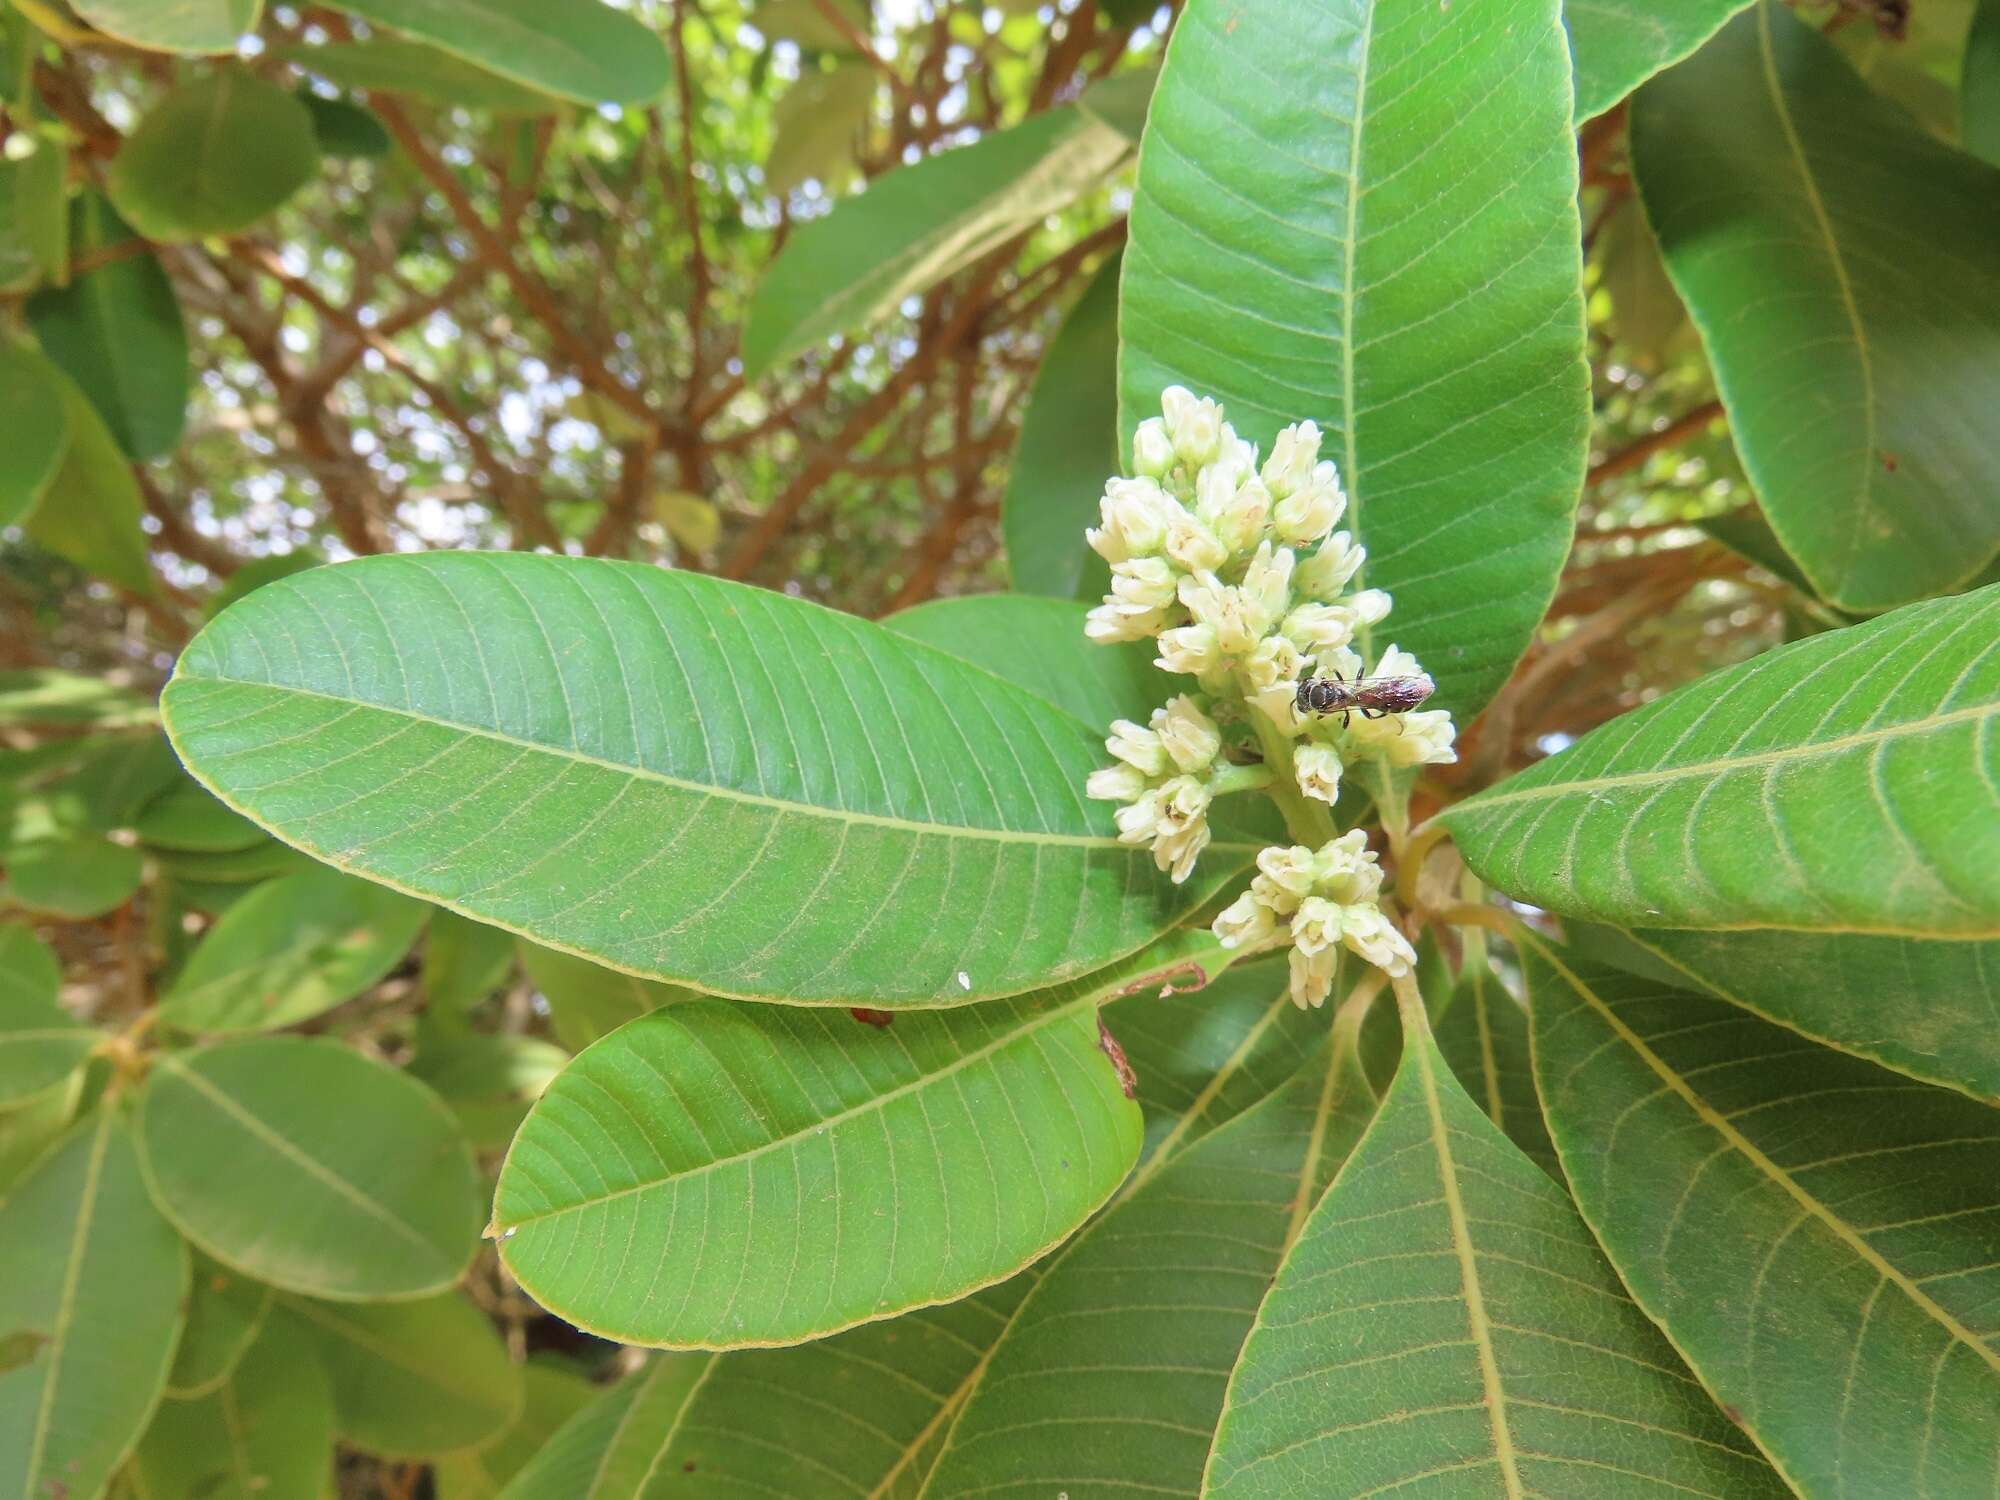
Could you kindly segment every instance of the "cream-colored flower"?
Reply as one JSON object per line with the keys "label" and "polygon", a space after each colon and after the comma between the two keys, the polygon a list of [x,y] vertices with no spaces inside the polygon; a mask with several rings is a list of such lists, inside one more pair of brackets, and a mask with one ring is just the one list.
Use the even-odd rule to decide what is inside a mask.
{"label": "cream-colored flower", "polygon": [[1087,612],[1084,633],[1093,643],[1110,644],[1141,640],[1153,635],[1167,625],[1170,613],[1165,609],[1135,609],[1114,599],[1109,599]]}
{"label": "cream-colored flower", "polygon": [[1219,452],[1222,434],[1222,408],[1210,398],[1198,398],[1181,386],[1169,386],[1162,394],[1162,408],[1166,425],[1172,437],[1176,454],[1192,470],[1211,462]]}
{"label": "cream-colored flower", "polygon": [[[1392,598],[1388,592],[1380,589],[1365,589],[1350,596],[1344,601],[1347,608],[1351,609],[1360,624],[1369,626],[1378,623],[1387,617],[1392,607]],[[1391,675],[1378,665],[1377,671],[1379,675]]]}
{"label": "cream-colored flower", "polygon": [[1270,908],[1250,891],[1246,891],[1219,914],[1212,925],[1212,932],[1226,949],[1261,946],[1275,936],[1278,929],[1276,919]]}
{"label": "cream-colored flower", "polygon": [[1284,635],[1296,643],[1302,651],[1314,654],[1339,650],[1350,643],[1359,622],[1355,610],[1347,604],[1307,602],[1292,609],[1281,625]]}
{"label": "cream-colored flower", "polygon": [[1136,800],[1147,790],[1148,782],[1144,774],[1129,764],[1121,763],[1092,772],[1086,782],[1086,795],[1094,799],[1128,803]]}
{"label": "cream-colored flower", "polygon": [[1253,650],[1270,626],[1271,616],[1243,589],[1224,584],[1211,571],[1201,571],[1181,580],[1178,596],[1196,623],[1214,630],[1217,648],[1223,655],[1244,656]]}
{"label": "cream-colored flower", "polygon": [[1328,951],[1340,942],[1343,930],[1343,908],[1317,895],[1303,899],[1291,919],[1290,927],[1294,945],[1309,956]]}
{"label": "cream-colored flower", "polygon": [[1347,502],[1334,467],[1330,462],[1321,462],[1315,466],[1309,481],[1276,503],[1272,514],[1273,526],[1280,538],[1295,545],[1312,544],[1324,538],[1345,512]]}
{"label": "cream-colored flower", "polygon": [[1329,950],[1309,955],[1296,946],[1289,953],[1289,992],[1292,1002],[1301,1010],[1321,1007],[1329,997],[1338,967],[1337,951]]}
{"label": "cream-colored flower", "polygon": [[1407,975],[1413,971],[1417,957],[1408,941],[1373,903],[1341,907],[1341,940],[1348,949],[1369,963],[1383,970],[1393,978]]}
{"label": "cream-colored flower", "polygon": [[1133,845],[1151,844],[1160,834],[1162,804],[1166,795],[1160,787],[1152,787],[1128,804],[1118,809],[1114,815],[1120,842]]}
{"label": "cream-colored flower", "polygon": [[1154,729],[1123,719],[1113,721],[1111,736],[1105,741],[1107,751],[1115,758],[1129,765],[1149,778],[1165,775],[1169,767],[1169,758],[1166,747]]}
{"label": "cream-colored flower", "polygon": [[1218,667],[1222,660],[1218,647],[1217,633],[1212,626],[1198,623],[1162,631],[1158,638],[1160,651],[1155,663],[1165,671],[1198,676],[1206,674]]}
{"label": "cream-colored flower", "polygon": [[1086,543],[1114,565],[1133,557],[1146,557],[1158,553],[1164,542],[1172,501],[1152,478],[1114,478],[1107,482],[1100,504],[1101,527],[1086,529]]}
{"label": "cream-colored flower", "polygon": [[1176,601],[1179,573],[1165,559],[1158,557],[1142,557],[1118,562],[1112,566],[1112,598],[1136,611],[1161,609]]}
{"label": "cream-colored flower", "polygon": [[1342,905],[1375,902],[1381,888],[1382,874],[1375,853],[1366,847],[1367,834],[1362,830],[1351,830],[1328,843],[1315,853],[1313,871],[1314,887],[1317,892]]}
{"label": "cream-colored flower", "polygon": [[1338,800],[1342,765],[1340,757],[1332,747],[1317,744],[1299,746],[1294,755],[1294,766],[1297,783],[1306,796],[1331,804]]}
{"label": "cream-colored flower", "polygon": [[1301,563],[1295,573],[1295,586],[1308,597],[1323,601],[1331,601],[1337,598],[1365,561],[1366,549],[1355,543],[1350,533],[1337,531],[1323,543],[1312,556]]}
{"label": "cream-colored flower", "polygon": [[1241,587],[1244,594],[1255,602],[1264,623],[1258,634],[1262,634],[1287,611],[1290,599],[1290,583],[1295,564],[1295,555],[1287,548],[1275,548],[1267,541],[1261,544],[1245,569]]}
{"label": "cream-colored flower", "polygon": [[1263,465],[1262,478],[1273,497],[1282,498],[1290,495],[1311,483],[1322,435],[1314,422],[1305,421],[1286,428],[1277,435],[1270,458]]}
{"label": "cream-colored flower", "polygon": [[1457,760],[1454,744],[1455,730],[1448,710],[1420,710],[1369,720],[1356,717],[1344,733],[1345,741],[1355,749],[1379,756],[1397,769],[1429,764],[1452,764]]}
{"label": "cream-colored flower", "polygon": [[1221,739],[1219,728],[1194,699],[1186,695],[1176,695],[1151,716],[1150,727],[1175,765],[1184,773],[1197,773],[1210,768],[1220,751]]}
{"label": "cream-colored flower", "polygon": [[1199,854],[1211,838],[1206,817],[1213,795],[1205,783],[1191,776],[1181,775],[1161,785],[1153,852],[1156,865],[1177,884],[1184,882],[1192,871]]}
{"label": "cream-colored flower", "polygon": [[1287,903],[1278,908],[1287,914],[1296,909],[1297,902],[1312,893],[1316,877],[1315,852],[1303,846],[1271,846],[1260,851],[1256,859],[1260,874],[1276,890],[1284,893]]}
{"label": "cream-colored flower", "polygon": [[1163,418],[1153,417],[1140,422],[1135,432],[1133,442],[1133,466],[1135,474],[1155,479],[1163,479],[1173,467],[1175,458],[1173,441]]}
{"label": "cream-colored flower", "polygon": [[1309,663],[1292,641],[1282,635],[1270,635],[1261,640],[1241,665],[1240,679],[1251,702],[1278,728],[1290,738],[1303,731],[1304,724],[1297,714],[1295,701],[1300,677],[1307,671]]}
{"label": "cream-colored flower", "polygon": [[1164,544],[1166,555],[1189,574],[1219,568],[1228,560],[1229,551],[1205,522],[1181,506],[1175,505],[1167,520]]}
{"label": "cream-colored flower", "polygon": [[1219,540],[1234,553],[1246,552],[1264,539],[1269,525],[1271,498],[1262,481],[1253,474],[1235,487],[1214,517],[1212,526]]}

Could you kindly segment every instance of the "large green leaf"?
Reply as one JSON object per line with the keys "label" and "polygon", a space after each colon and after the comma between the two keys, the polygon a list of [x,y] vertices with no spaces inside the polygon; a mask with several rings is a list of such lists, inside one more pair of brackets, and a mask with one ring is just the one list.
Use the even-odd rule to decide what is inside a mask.
{"label": "large green leaf", "polygon": [[1147,127],[1122,281],[1120,401],[1123,432],[1157,410],[1162,388],[1174,382],[1219,399],[1242,436],[1267,446],[1280,426],[1309,417],[1322,425],[1351,502],[1347,519],[1370,549],[1365,581],[1395,594],[1394,636],[1361,643],[1371,656],[1392,638],[1415,653],[1439,682],[1439,702],[1464,718],[1501,685],[1543,613],[1567,551],[1584,466],[1588,413],[1568,53],[1555,0],[1498,0],[1450,7],[1395,0],[1192,0],[1175,28]]}
{"label": "large green leaf", "polygon": [[512,1363],[491,1321],[463,1295],[453,1292],[409,1302],[330,1303],[288,1296],[280,1304],[314,1346],[331,1382],[335,1428],[343,1438],[374,1453],[403,1457],[423,1457],[471,1447],[498,1437],[521,1413],[525,1394],[520,1368]]}
{"label": "large green leaf", "polygon": [[0,925],[0,1109],[12,1108],[59,1083],[84,1062],[99,1035],[56,1003],[62,975],[56,955],[24,925]]}
{"label": "large green leaf", "polygon": [[85,1074],[80,1070],[41,1092],[0,1111],[0,1203],[4,1201],[15,1183],[25,1176],[71,1124],[84,1092]]}
{"label": "large green leaf", "polygon": [[35,542],[93,575],[143,595],[153,590],[147,538],[141,526],[142,501],[127,458],[102,416],[72,381],[62,381],[69,439],[60,465],[43,492],[42,500],[24,524]]}
{"label": "large green leaf", "polygon": [[1852,610],[1881,609],[1947,590],[1975,577],[2000,551],[2000,447],[1990,418],[2000,394],[2000,170],[1942,146],[1858,78],[1827,41],[1769,0],[1733,21],[1695,57],[1649,84],[1633,100],[1631,134],[1635,176],[1673,279],[1704,337],[1738,451],[1774,529],[1824,599]]}
{"label": "large green leaf", "polygon": [[482,920],[650,978],[683,979],[712,992],[801,1003],[940,1004],[1012,994],[1087,973],[1151,941],[1241,869],[1254,849],[1218,838],[1187,885],[1171,887],[1144,852],[1118,843],[1104,808],[1083,798],[1085,778],[1103,760],[1102,733],[959,661],[872,625],[792,599],[682,572],[547,556],[441,553],[368,559],[275,582],[224,612],[184,652],[162,705],[182,760],[224,800],[317,857]]}
{"label": "large green leaf", "polygon": [[1760,927],[1965,938],[2000,936],[2000,743],[1989,723],[2000,711],[2000,587],[1917,605],[1868,623],[1811,637],[1704,678],[1595,730],[1570,747],[1442,815],[1475,873],[1513,897],[1565,914],[1627,926]]}
{"label": "large green leaf", "polygon": [[[62,287],[43,289],[28,301],[27,315],[44,353],[77,383],[125,454],[138,461],[160,456],[176,445],[182,429],[189,376],[187,343],[177,298],[156,257],[132,244],[136,237],[102,196],[86,191],[73,206],[72,244],[77,257],[115,256]],[[85,437],[72,417],[73,446]]]}
{"label": "large green leaf", "polygon": [[268,841],[262,830],[225,806],[195,782],[183,780],[146,804],[133,827],[143,844],[150,848],[196,853],[224,853],[244,850]]}
{"label": "large green leaf", "polygon": [[591,0],[551,7],[545,0],[342,0],[344,8],[364,18],[429,43],[492,72],[547,93],[586,104],[650,102],[665,89],[669,76],[667,53],[659,35],[632,16]]}
{"label": "large green leaf", "polygon": [[429,45],[388,35],[375,35],[358,41],[275,49],[275,55],[342,87],[403,94],[444,105],[508,115],[539,115],[555,113],[562,102],[548,93],[521,85]]}
{"label": "large green leaf", "polygon": [[86,920],[105,915],[128,901],[137,892],[143,877],[143,860],[135,850],[104,838],[83,836],[36,841],[13,851],[8,864],[8,895],[17,903],[32,910],[72,920]]}
{"label": "large green leaf", "polygon": [[791,1343],[965,1293],[1011,1275],[1072,1231],[1125,1177],[1140,1150],[1141,1116],[1100,1044],[1095,1002],[1108,986],[1096,979],[978,1008],[897,1013],[889,1025],[838,1012],[697,1001],[652,1012],[592,1046],[549,1086],[514,1139],[493,1207],[504,1260],[524,1289],[573,1324],[626,1343],[707,1347]]}
{"label": "large green leaf", "polygon": [[264,1036],[156,1058],[138,1107],[138,1134],[149,1182],[162,1208],[187,1237],[221,1263],[279,1287],[321,1297],[364,1299],[417,1296],[452,1284],[471,1260],[479,1224],[479,1190],[472,1159],[448,1109],[422,1084],[333,1041]]}
{"label": "large green leaf", "polygon": [[456,1020],[511,980],[515,965],[516,940],[507,932],[440,910],[434,910],[426,930],[421,978],[427,1003],[426,1022],[448,1015]]}
{"label": "large green leaf", "polygon": [[442,1455],[432,1467],[438,1500],[491,1500],[519,1470],[543,1450],[553,1435],[597,1397],[599,1389],[563,1364],[531,1362],[522,1369],[525,1398],[521,1413],[500,1437],[474,1448]]}
{"label": "large green leaf", "polygon": [[698,993],[685,987],[649,980],[608,968],[573,955],[524,941],[516,944],[522,966],[532,984],[548,1004],[551,1027],[564,1047],[577,1052],[630,1020],[665,1005],[693,998]]}
{"label": "large green leaf", "polygon": [[1550,1496],[1595,1500],[1624,1495],[1784,1496],[1785,1486],[1682,1368],[1672,1350],[1627,1298],[1563,1192],[1525,1158],[1459,1088],[1430,1037],[1406,1035],[1402,1062],[1380,1112],[1301,1232],[1261,1309],[1233,1376],[1202,1493],[1223,1500],[1300,1495]]}
{"label": "large green leaf", "polygon": [[[645,1372],[628,1377],[564,1425],[503,1491],[503,1500],[639,1500],[656,1474],[665,1476],[667,1484],[685,1483],[689,1471],[664,1468],[663,1459],[691,1404],[717,1372],[727,1368],[722,1356],[681,1354],[655,1358]],[[716,1476],[700,1475],[704,1490]],[[759,1437],[767,1436],[768,1424],[759,1424]],[[771,1492],[760,1487],[754,1493],[768,1497]],[[922,1350],[912,1364],[921,1369]]]}
{"label": "large green leaf", "polygon": [[105,1107],[79,1125],[10,1191],[0,1211],[0,1368],[0,1493],[19,1497],[95,1496],[136,1442],[163,1390],[181,1321],[188,1276],[187,1251],[147,1195],[121,1112]]}
{"label": "large green leaf", "polygon": [[272,1288],[196,1254],[184,1328],[166,1385],[167,1396],[184,1401],[212,1394],[224,1384],[265,1326],[275,1294]]}
{"label": "large green leaf", "polygon": [[10,436],[0,455],[0,528],[21,524],[34,509],[58,471],[67,447],[69,417],[62,376],[44,359],[25,347],[0,343],[0,429]]}
{"label": "large green leaf", "polygon": [[1565,0],[1562,11],[1574,61],[1575,118],[1584,121],[1612,107],[1647,79],[1695,50],[1749,0],[1679,0],[1665,5],[1643,0]]}
{"label": "large green leaf", "polygon": [[221,53],[234,51],[240,37],[256,28],[262,0],[178,0],[164,4],[159,0],[72,0],[72,8],[85,20],[111,36],[140,47],[176,53]]}
{"label": "large green leaf", "polygon": [[1483,958],[1468,958],[1448,1009],[1436,1023],[1435,1042],[1467,1094],[1519,1149],[1559,1183],[1562,1177],[1533,1082],[1527,1014]]}
{"label": "large green leaf", "polygon": [[1599,966],[1529,938],[1525,952],[1532,994],[1536,1068],[1554,1137],[1578,1204],[1633,1295],[1804,1495],[1970,1495],[1991,1489],[2000,1416],[2000,1284],[2000,1113],[1819,1046],[1729,1006]]}
{"label": "large green leaf", "polygon": [[275,1029],[305,1021],[351,999],[382,979],[405,958],[424,924],[429,908],[393,891],[321,867],[264,883],[228,910],[202,938],[159,1006],[159,1018],[186,1032],[217,1034]]}
{"label": "large green leaf", "polygon": [[1296,1228],[1363,1132],[1377,1102],[1354,1053],[1360,1014],[1344,1017],[1333,1041],[1292,1082],[1176,1157],[1165,1157],[1057,1256],[1010,1320],[949,1434],[922,1497],[1043,1497],[1060,1488],[1077,1500],[1132,1491],[1189,1496],[1197,1491],[1231,1370]]}
{"label": "large green leaf", "polygon": [[754,379],[781,361],[835,336],[864,326],[1053,213],[1098,182],[1131,151],[1124,135],[1070,106],[1061,106],[967,146],[891,171],[825,216],[797,228],[764,278],[750,305],[742,352],[746,378]]}
{"label": "large green leaf", "polygon": [[1068,599],[1107,588],[1109,574],[1083,541],[1084,530],[1098,521],[1098,500],[1107,479],[1121,471],[1117,423],[1118,287],[1121,256],[1114,255],[1102,266],[1072,308],[1043,357],[1022,422],[1001,510],[1012,587],[1019,591]]}
{"label": "large green leaf", "polygon": [[840,192],[857,172],[857,152],[872,117],[874,101],[881,88],[882,78],[875,64],[848,57],[830,68],[808,67],[779,100],[772,113],[772,144],[761,167],[766,191],[783,198],[810,180],[817,180],[831,193]]}
{"label": "large green leaf", "polygon": [[157,242],[239,234],[282,205],[318,172],[319,154],[311,118],[303,104],[290,93],[240,68],[224,68],[180,85],[152,108],[127,138],[111,164],[106,187],[119,210],[132,225]]}
{"label": "large green leaf", "polygon": [[214,1391],[193,1398],[164,1400],[136,1453],[130,1470],[140,1500],[318,1500],[326,1491],[334,1453],[334,1412],[328,1379],[312,1349],[288,1322],[272,1319]]}

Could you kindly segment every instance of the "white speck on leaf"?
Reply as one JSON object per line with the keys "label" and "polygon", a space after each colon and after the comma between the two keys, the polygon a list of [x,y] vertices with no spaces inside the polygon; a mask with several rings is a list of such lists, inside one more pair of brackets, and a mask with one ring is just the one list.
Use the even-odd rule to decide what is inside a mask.
{"label": "white speck on leaf", "polygon": [[961,988],[969,992],[972,987],[972,985],[969,975],[966,971],[959,971],[956,977],[957,981]]}

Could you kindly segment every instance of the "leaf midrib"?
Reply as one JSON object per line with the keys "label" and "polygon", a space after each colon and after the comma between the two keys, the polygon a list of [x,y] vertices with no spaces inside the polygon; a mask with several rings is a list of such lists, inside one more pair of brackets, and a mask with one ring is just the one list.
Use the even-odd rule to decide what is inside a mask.
{"label": "leaf midrib", "polygon": [[29,1494],[35,1492],[49,1433],[69,1324],[73,1317],[84,1252],[96,1211],[97,1191],[114,1121],[112,1109],[104,1108],[101,1114],[78,1202],[78,1213],[49,1342],[50,1360],[42,1388],[26,1472]]}
{"label": "leaf midrib", "polygon": [[[561,747],[484,726],[470,725],[412,709],[300,687],[214,675],[189,675],[176,681],[249,688],[321,701],[383,714],[654,783],[679,791],[772,809],[780,813],[898,831],[923,836],[1042,846],[1136,850],[1113,836],[982,828],[967,824],[930,823],[896,816],[794,801],[767,794],[690,780],[646,767],[624,764],[574,748]],[[1254,852],[1256,845],[1216,843],[1213,850]],[[179,738],[166,697],[162,699],[163,719]]]}

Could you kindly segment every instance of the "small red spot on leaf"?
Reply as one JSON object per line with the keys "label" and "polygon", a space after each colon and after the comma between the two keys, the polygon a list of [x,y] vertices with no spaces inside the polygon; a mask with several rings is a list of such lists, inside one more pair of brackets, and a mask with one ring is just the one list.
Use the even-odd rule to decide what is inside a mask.
{"label": "small red spot on leaf", "polygon": [[863,1007],[850,1007],[850,1013],[854,1019],[864,1024],[885,1029],[893,1023],[894,1017],[892,1013],[878,1009]]}
{"label": "small red spot on leaf", "polygon": [[1900,461],[1898,455],[1887,450],[1880,450],[1877,455],[1885,473],[1893,474],[1897,472]]}

